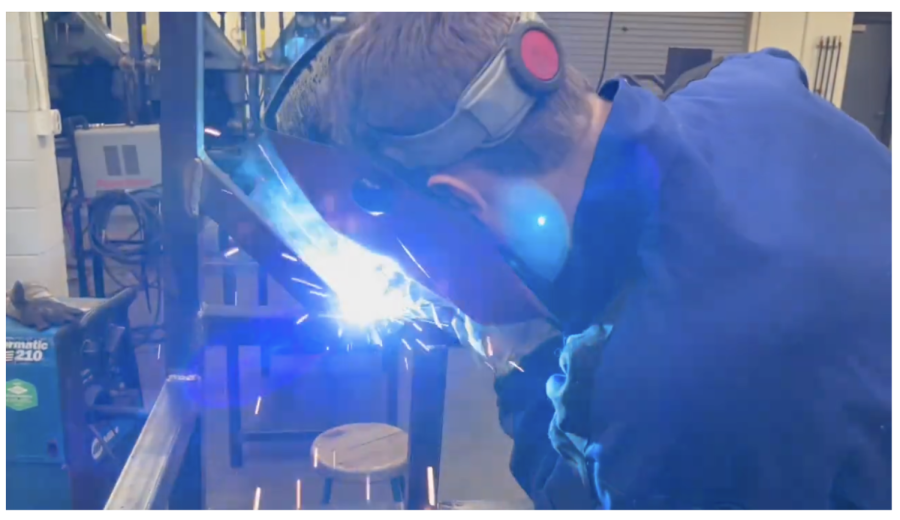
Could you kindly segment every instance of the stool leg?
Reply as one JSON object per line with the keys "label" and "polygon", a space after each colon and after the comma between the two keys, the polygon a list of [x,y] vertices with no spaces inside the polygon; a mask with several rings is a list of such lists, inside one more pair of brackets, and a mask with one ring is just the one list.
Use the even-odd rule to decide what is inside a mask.
{"label": "stool leg", "polygon": [[404,503],[404,487],[405,483],[403,477],[397,477],[390,480],[391,484],[393,499],[395,503]]}
{"label": "stool leg", "polygon": [[327,505],[330,503],[331,499],[333,483],[333,479],[327,478],[325,481],[323,490],[322,503],[323,505]]}

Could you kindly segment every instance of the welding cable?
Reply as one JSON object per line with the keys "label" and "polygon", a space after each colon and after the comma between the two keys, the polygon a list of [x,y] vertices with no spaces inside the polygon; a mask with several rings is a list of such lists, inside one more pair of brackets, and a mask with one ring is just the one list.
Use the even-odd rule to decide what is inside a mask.
{"label": "welding cable", "polygon": [[[145,189],[128,192],[119,190],[107,192],[99,195],[90,202],[90,212],[89,235],[93,250],[105,258],[124,265],[141,266],[158,257],[161,251],[161,219],[159,214],[160,192],[154,189]],[[138,239],[110,240],[107,233],[112,214],[117,207],[126,207],[130,209],[137,223],[137,230],[134,234]]]}
{"label": "welding cable", "polygon": [[[129,284],[114,276],[110,264],[104,265],[104,270],[122,290],[128,287],[137,287],[144,293],[148,309],[153,311],[152,323],[141,331],[148,341],[155,336],[160,318],[161,304],[161,289],[159,281],[159,262],[162,246],[161,234],[162,228],[159,210],[161,195],[158,189],[151,188],[135,191],[111,191],[99,195],[90,202],[90,212],[88,232],[92,250],[105,259],[121,265],[130,271],[138,279],[137,284]],[[113,212],[120,207],[129,208],[137,224],[137,229],[124,239],[111,239],[108,232]],[[155,307],[151,301],[151,292],[156,289]],[[151,280],[150,273],[156,271],[156,280]]]}

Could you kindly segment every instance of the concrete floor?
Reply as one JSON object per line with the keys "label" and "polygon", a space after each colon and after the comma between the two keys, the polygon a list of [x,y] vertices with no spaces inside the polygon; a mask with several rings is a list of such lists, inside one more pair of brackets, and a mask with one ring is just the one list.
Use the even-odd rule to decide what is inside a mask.
{"label": "concrete floor", "polygon": [[[386,386],[377,352],[315,358],[307,356],[275,355],[270,377],[260,377],[259,347],[241,347],[243,418],[245,430],[301,429],[318,430],[352,422],[383,421],[386,413]],[[439,501],[482,500],[527,503],[527,499],[507,469],[512,444],[499,428],[491,371],[470,352],[459,348],[450,353],[439,496]],[[319,508],[323,481],[313,472],[308,443],[288,442],[247,444],[244,448],[244,468],[231,469],[228,455],[224,348],[210,347],[206,353],[205,455],[208,508],[213,509],[252,509],[255,488],[261,488],[261,509],[294,509],[296,479],[303,481],[303,508]],[[149,408],[164,378],[163,362],[157,358],[157,344],[138,347],[139,366]],[[238,306],[253,306],[257,300],[255,265],[238,260]],[[366,506],[363,485],[334,484],[332,508],[354,508]],[[206,302],[221,303],[221,273],[208,269],[204,292]],[[401,427],[406,425],[409,407],[408,381],[401,380],[400,417]],[[372,503],[378,505],[390,502],[390,489],[386,483],[372,486]],[[270,279],[270,305],[292,305],[288,296]],[[148,313],[141,298],[132,306],[132,324],[146,323]],[[325,395],[323,383],[325,377],[339,378],[335,395]],[[259,415],[253,413],[259,396],[262,400]],[[107,291],[116,286],[107,279]]]}

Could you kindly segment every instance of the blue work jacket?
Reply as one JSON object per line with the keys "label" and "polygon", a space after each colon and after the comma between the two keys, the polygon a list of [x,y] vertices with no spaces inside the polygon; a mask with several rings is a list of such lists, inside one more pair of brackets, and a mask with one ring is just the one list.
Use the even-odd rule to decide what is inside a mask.
{"label": "blue work jacket", "polygon": [[[515,442],[510,469],[538,508],[690,509],[695,508],[804,509],[891,508],[891,153],[863,126],[811,91],[803,67],[785,51],[772,49],[730,57],[706,69],[664,100],[619,78],[606,83],[599,94],[612,102],[573,228],[574,247],[556,291],[566,302],[566,334],[578,334],[597,322],[619,294],[624,296],[610,320],[613,328],[599,356],[585,356],[578,383],[572,382],[571,366],[560,367],[561,344],[543,348],[522,362],[524,370],[496,381],[502,426]],[[572,438],[578,461],[559,455],[557,436]]]}

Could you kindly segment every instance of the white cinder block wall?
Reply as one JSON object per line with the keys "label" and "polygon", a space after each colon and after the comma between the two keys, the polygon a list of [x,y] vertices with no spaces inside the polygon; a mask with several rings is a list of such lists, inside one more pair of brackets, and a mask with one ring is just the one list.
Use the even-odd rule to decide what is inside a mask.
{"label": "white cinder block wall", "polygon": [[[50,289],[55,295],[68,296],[66,262],[54,141],[52,136],[39,137],[34,115],[42,107],[49,107],[49,96],[46,85],[46,63],[41,53],[35,61],[31,52],[33,36],[39,38],[36,49],[44,49],[42,30],[32,35],[29,17],[41,15],[32,13],[6,13],[6,179],[7,255],[6,280],[7,290],[17,280],[38,282]],[[43,76],[43,80],[37,81],[35,71]]]}

